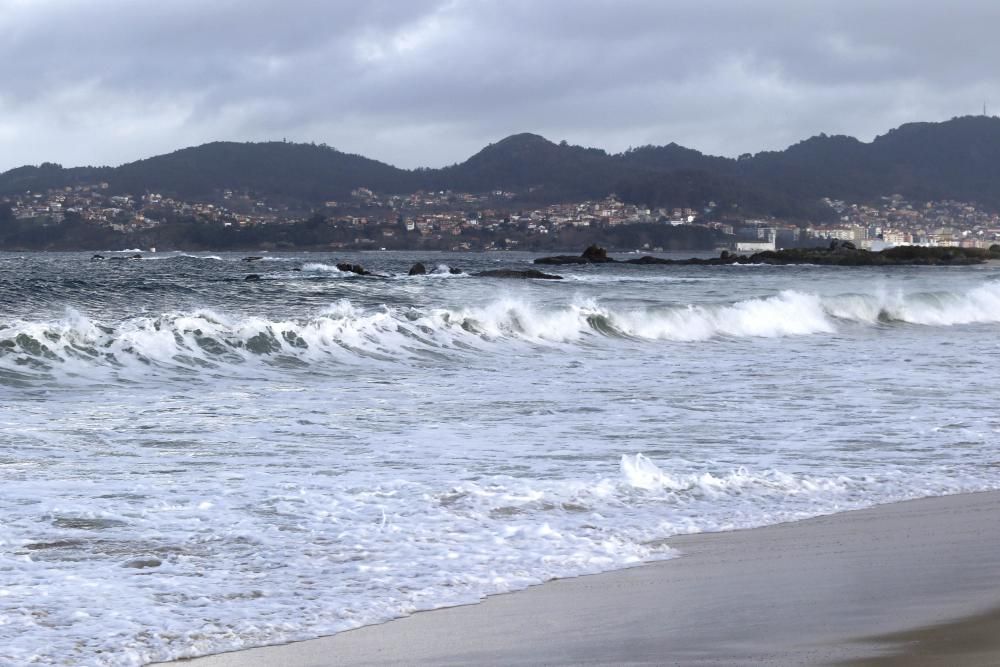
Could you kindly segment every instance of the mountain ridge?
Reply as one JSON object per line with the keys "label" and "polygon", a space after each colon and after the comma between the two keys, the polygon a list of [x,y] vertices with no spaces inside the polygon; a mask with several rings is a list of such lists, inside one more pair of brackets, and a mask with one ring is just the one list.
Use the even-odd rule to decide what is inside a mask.
{"label": "mountain ridge", "polygon": [[551,201],[617,195],[631,202],[652,206],[703,206],[712,200],[738,212],[804,218],[814,215],[821,196],[861,202],[896,192],[918,200],[947,199],[971,201],[1000,211],[1000,117],[964,116],[947,121],[906,123],[866,142],[844,135],[815,135],[779,151],[764,151],[735,158],[710,155],[672,143],[661,146],[644,146],[613,154],[601,149],[557,143],[534,133],[513,134],[487,146],[462,162],[436,169],[405,169],[322,145],[280,142],[212,142],[112,167],[63,167],[52,163],[14,168],[0,174],[0,195],[105,181],[113,192],[137,194],[153,191],[185,198],[206,199],[225,189],[250,191],[260,196],[295,200],[313,205],[347,196],[359,186],[382,192],[404,193],[424,189],[481,192],[500,190],[519,192],[527,200]]}

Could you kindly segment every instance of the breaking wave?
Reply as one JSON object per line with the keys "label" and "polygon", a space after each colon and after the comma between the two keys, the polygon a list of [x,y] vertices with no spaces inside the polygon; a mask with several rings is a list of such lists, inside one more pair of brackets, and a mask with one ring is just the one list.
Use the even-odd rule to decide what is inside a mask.
{"label": "breaking wave", "polygon": [[613,338],[637,341],[705,341],[709,339],[802,336],[833,333],[843,326],[884,326],[894,324],[941,326],[1000,322],[1000,283],[987,283],[963,293],[877,294],[852,294],[829,296],[790,290],[772,296],[716,305],[667,305],[629,309],[586,300],[553,307],[514,298],[499,299],[484,306],[458,309],[391,307],[360,309],[345,299],[306,319],[275,320],[257,316],[234,316],[207,309],[137,317],[118,322],[101,322],[69,308],[59,321],[0,321],[0,367],[20,374],[46,372],[58,366],[70,372],[97,365],[120,370],[137,367],[147,373],[150,367],[214,369],[233,364],[260,363],[282,367],[311,366],[324,360],[356,361],[361,358],[389,361],[439,359],[441,354],[480,352],[498,344],[591,344]]}
{"label": "breaking wave", "polygon": [[302,270],[308,272],[321,272],[338,274],[345,273],[341,271],[334,265],[316,262],[309,262],[302,265]]}

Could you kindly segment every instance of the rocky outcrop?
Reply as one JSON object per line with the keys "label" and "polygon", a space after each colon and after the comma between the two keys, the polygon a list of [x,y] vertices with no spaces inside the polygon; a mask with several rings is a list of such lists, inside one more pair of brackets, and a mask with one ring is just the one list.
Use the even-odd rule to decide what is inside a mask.
{"label": "rocky outcrop", "polygon": [[261,276],[258,274],[247,274],[249,275],[245,276],[244,281],[251,282],[256,282],[261,280]]}
{"label": "rocky outcrop", "polygon": [[551,265],[588,264],[613,263],[617,260],[608,257],[605,249],[595,245],[591,245],[586,248],[581,255],[577,256],[565,255],[546,257],[536,259],[534,263],[538,264]]}
{"label": "rocky outcrop", "polygon": [[971,265],[983,263],[991,259],[1000,259],[1000,250],[994,252],[985,249],[971,248],[901,246],[875,252],[857,248],[850,241],[835,241],[827,247],[809,248],[798,248],[759,252],[749,256],[731,254],[725,251],[717,258],[693,258],[682,260],[670,260],[658,258],[641,258],[627,262],[639,264],[647,263],[689,265],[760,264],[779,265],[810,264],[829,266],[906,266]]}
{"label": "rocky outcrop", "polygon": [[736,263],[745,263],[749,262],[749,258],[745,255],[741,256],[731,254],[726,250],[719,257],[707,258],[692,258],[680,260],[669,259],[651,256],[644,256],[626,260],[621,263],[637,265],[724,265]]}
{"label": "rocky outcrop", "polygon": [[588,246],[581,255],[581,257],[592,263],[601,263],[614,262],[615,260],[608,258],[607,251],[603,248],[593,244]]}
{"label": "rocky outcrop", "polygon": [[796,264],[809,264],[843,266],[910,266],[967,265],[980,264],[994,257],[987,249],[968,248],[900,246],[876,252],[856,248],[852,242],[832,242],[829,248],[788,249],[756,253],[741,263],[747,263],[781,265]]}
{"label": "rocky outcrop", "polygon": [[[851,241],[833,240],[827,247],[797,248],[761,252],[750,255],[737,255],[724,250],[718,257],[705,258],[671,259],[649,256],[630,259],[617,263],[640,265],[698,265],[765,264],[776,265],[809,264],[839,266],[901,266],[924,265],[966,265],[979,264],[992,259],[1000,259],[1000,244],[988,249],[971,248],[900,246],[876,252],[860,249]],[[560,256],[536,259],[535,264],[583,264],[616,262],[612,259],[592,261],[584,257],[592,251],[589,247],[581,257],[569,256]],[[592,254],[596,259],[602,255]]]}
{"label": "rocky outcrop", "polygon": [[408,276],[435,274],[446,274],[456,275],[463,274],[462,270],[458,268],[452,267],[442,264],[430,271],[428,271],[426,266],[421,262],[417,262],[408,270]]}
{"label": "rocky outcrop", "polygon": [[531,269],[523,270],[501,269],[478,272],[472,275],[478,277],[526,279],[562,280],[562,276],[551,274],[547,274],[537,270]]}
{"label": "rocky outcrop", "polygon": [[624,263],[631,264],[644,265],[667,264],[672,263],[674,261],[652,256],[644,256],[642,257],[625,260]]}
{"label": "rocky outcrop", "polygon": [[342,272],[348,272],[364,276],[370,276],[375,275],[360,265],[356,264],[342,263],[337,263],[336,268]]}
{"label": "rocky outcrop", "polygon": [[243,262],[253,262],[263,260],[263,256],[247,256],[242,259]]}

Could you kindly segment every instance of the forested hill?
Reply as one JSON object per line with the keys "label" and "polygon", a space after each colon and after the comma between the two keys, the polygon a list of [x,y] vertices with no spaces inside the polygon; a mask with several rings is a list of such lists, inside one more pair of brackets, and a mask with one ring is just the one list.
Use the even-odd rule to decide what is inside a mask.
{"label": "forested hill", "polygon": [[615,192],[627,201],[654,206],[699,206],[713,200],[727,209],[750,214],[772,214],[790,218],[814,216],[821,196],[863,201],[895,192],[917,200],[957,199],[1000,210],[1000,118],[979,116],[958,118],[939,123],[914,123],[901,126],[867,144],[851,137],[818,135],[780,151],[763,152],[734,159],[711,156],[674,144],[642,147],[618,154],[551,141],[534,134],[518,134],[492,144],[462,163],[439,169],[406,170],[323,146],[279,142],[257,143],[215,142],[115,167],[62,168],[49,162],[38,167],[22,167],[0,174],[0,195],[103,181],[114,191],[136,194],[153,191],[191,199],[208,198],[225,189],[248,190],[259,196],[292,199],[314,204],[346,196],[358,186],[379,192],[406,193],[425,188],[478,192],[503,189],[540,201],[601,197]]}
{"label": "forested hill", "polygon": [[428,173],[436,187],[470,191],[502,190],[517,191],[534,190],[536,198],[550,200],[564,198],[604,196],[614,191],[618,182],[631,180],[645,175],[650,169],[630,165],[618,156],[610,155],[603,150],[569,145],[565,142],[557,144],[535,134],[517,134],[488,146],[465,162]]}
{"label": "forested hill", "polygon": [[251,190],[265,196],[297,199],[316,202],[347,196],[354,188],[365,187],[382,192],[408,192],[419,188],[415,173],[360,156],[348,154],[323,146],[282,142],[252,143],[216,142],[124,165],[116,170],[110,180],[112,187],[133,193],[146,191],[169,192],[188,198],[206,198],[221,189]]}
{"label": "forested hill", "polygon": [[383,192],[409,192],[420,188],[424,184],[419,172],[400,169],[362,156],[347,154],[322,145],[281,142],[250,143],[214,142],[114,167],[88,167],[68,169],[49,163],[36,167],[23,167],[0,174],[0,194],[71,186],[87,182],[108,182],[112,192],[137,194],[155,192],[193,199],[211,198],[224,189],[249,190],[263,197],[273,197],[317,203],[347,195],[355,188],[364,187]]}

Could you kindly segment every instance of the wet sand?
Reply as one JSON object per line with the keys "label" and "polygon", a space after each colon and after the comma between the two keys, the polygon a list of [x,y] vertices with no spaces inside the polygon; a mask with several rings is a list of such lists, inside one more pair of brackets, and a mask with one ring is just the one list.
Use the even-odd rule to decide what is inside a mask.
{"label": "wet sand", "polygon": [[866,657],[844,663],[844,667],[935,667],[939,665],[954,665],[958,667],[994,667],[1000,663],[1000,608],[989,613],[904,632],[868,639],[890,649],[887,654],[876,657]]}
{"label": "wet sand", "polygon": [[1000,526],[1000,491],[916,500],[758,529],[675,537],[667,542],[683,554],[680,558],[604,574],[554,581],[516,593],[491,597],[478,604],[437,610],[324,638],[179,662],[184,667],[316,667],[328,665],[403,665],[536,664],[777,665],[826,664],[877,665],[1000,665]]}

